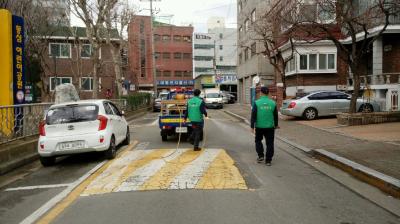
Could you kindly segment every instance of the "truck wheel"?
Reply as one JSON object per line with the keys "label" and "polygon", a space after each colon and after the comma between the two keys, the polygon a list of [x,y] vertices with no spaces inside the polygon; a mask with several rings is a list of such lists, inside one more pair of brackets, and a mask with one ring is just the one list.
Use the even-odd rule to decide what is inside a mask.
{"label": "truck wheel", "polygon": [[161,131],[162,142],[163,141],[167,141],[168,140],[168,136],[166,132],[165,131]]}

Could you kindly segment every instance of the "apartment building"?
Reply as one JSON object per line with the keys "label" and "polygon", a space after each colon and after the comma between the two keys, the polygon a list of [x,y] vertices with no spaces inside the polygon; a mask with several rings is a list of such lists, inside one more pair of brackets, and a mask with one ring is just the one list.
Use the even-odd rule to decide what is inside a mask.
{"label": "apartment building", "polygon": [[238,98],[240,103],[250,104],[251,98],[251,87],[253,87],[253,81],[255,77],[258,77],[261,85],[269,86],[275,83],[274,76],[274,70],[272,66],[261,52],[264,51],[263,43],[259,41],[259,38],[251,32],[252,26],[256,21],[258,17],[264,14],[270,7],[270,1],[258,0],[237,0],[237,24],[238,28],[237,43],[237,67],[238,89]]}
{"label": "apartment building", "polygon": [[[192,53],[192,45],[193,27],[189,26],[178,26],[157,22],[153,22],[153,38],[151,35],[151,20],[149,16],[135,16],[129,26],[128,36],[129,42],[129,54],[130,73],[134,76],[138,90],[144,90],[153,91],[156,84],[158,90],[184,87],[189,88],[194,88]],[[151,49],[154,48],[154,57]]]}

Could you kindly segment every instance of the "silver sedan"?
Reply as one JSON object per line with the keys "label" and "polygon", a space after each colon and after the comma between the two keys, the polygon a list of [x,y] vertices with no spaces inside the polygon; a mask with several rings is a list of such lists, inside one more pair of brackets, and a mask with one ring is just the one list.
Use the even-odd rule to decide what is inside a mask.
{"label": "silver sedan", "polygon": [[[341,92],[335,91],[318,91],[307,94],[303,97],[298,98],[284,101],[282,106],[280,110],[281,114],[285,115],[298,117],[302,117],[308,120],[312,120],[318,117],[335,115],[344,112],[348,112],[350,107],[350,102],[351,96],[347,94]],[[362,99],[357,99],[357,112],[370,112],[379,111],[380,109],[379,105],[374,101],[368,102]]]}

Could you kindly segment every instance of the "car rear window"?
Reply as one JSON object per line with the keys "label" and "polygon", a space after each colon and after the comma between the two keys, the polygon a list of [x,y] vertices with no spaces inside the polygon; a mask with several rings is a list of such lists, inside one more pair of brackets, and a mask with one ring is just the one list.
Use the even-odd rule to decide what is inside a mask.
{"label": "car rear window", "polygon": [[216,93],[209,93],[205,95],[208,97],[206,98],[219,98],[220,96],[220,94]]}
{"label": "car rear window", "polygon": [[92,121],[97,119],[98,111],[99,109],[97,105],[93,105],[91,104],[89,105],[68,105],[60,107],[53,108],[48,111],[46,117],[46,124],[52,125],[53,124],[72,123],[79,122]]}

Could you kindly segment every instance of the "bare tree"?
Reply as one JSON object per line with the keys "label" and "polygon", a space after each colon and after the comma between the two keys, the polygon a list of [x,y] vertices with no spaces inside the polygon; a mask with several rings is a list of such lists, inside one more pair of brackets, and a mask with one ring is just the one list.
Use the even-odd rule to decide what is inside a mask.
{"label": "bare tree", "polygon": [[117,4],[118,0],[69,0],[73,8],[73,13],[85,24],[87,37],[92,47],[92,56],[91,56],[93,63],[93,98],[97,99],[98,95],[98,76],[100,72],[101,66],[101,62],[99,57],[100,53],[100,49],[105,37],[104,36],[105,25],[106,20],[106,16]]}
{"label": "bare tree", "polygon": [[106,42],[110,47],[114,66],[114,70],[116,75],[116,82],[118,96],[122,96],[122,87],[121,83],[123,75],[122,72],[123,63],[122,52],[127,48],[128,44],[127,40],[123,37],[127,35],[127,30],[128,26],[132,19],[135,14],[135,9],[129,5],[128,1],[119,1],[115,0],[116,3],[113,9],[106,13],[105,17],[106,31]]}
{"label": "bare tree", "polygon": [[369,0],[365,1],[357,0],[315,0],[310,4],[300,0],[292,0],[293,11],[286,16],[288,23],[292,23],[293,29],[297,32],[302,33],[306,40],[314,42],[321,40],[329,40],[333,42],[338,50],[338,55],[349,67],[353,77],[354,89],[350,105],[350,113],[357,112],[356,104],[360,91],[361,76],[364,74],[361,68],[363,59],[375,41],[382,36],[390,23],[391,16],[399,14],[400,0]]}
{"label": "bare tree", "polygon": [[[282,30],[284,23],[282,15],[287,11],[287,5],[283,3],[284,1],[275,1],[267,11],[256,19],[252,25],[251,31],[253,34],[251,39],[263,43],[263,50],[260,52],[251,52],[253,53],[259,53],[263,54],[274,68],[275,72],[275,84],[282,83],[281,89],[284,100],[286,97],[286,78],[285,72],[286,64],[294,58],[295,48],[293,38],[290,32],[283,33]],[[284,55],[283,51],[288,51],[291,53]],[[251,51],[255,50],[250,47]]]}

